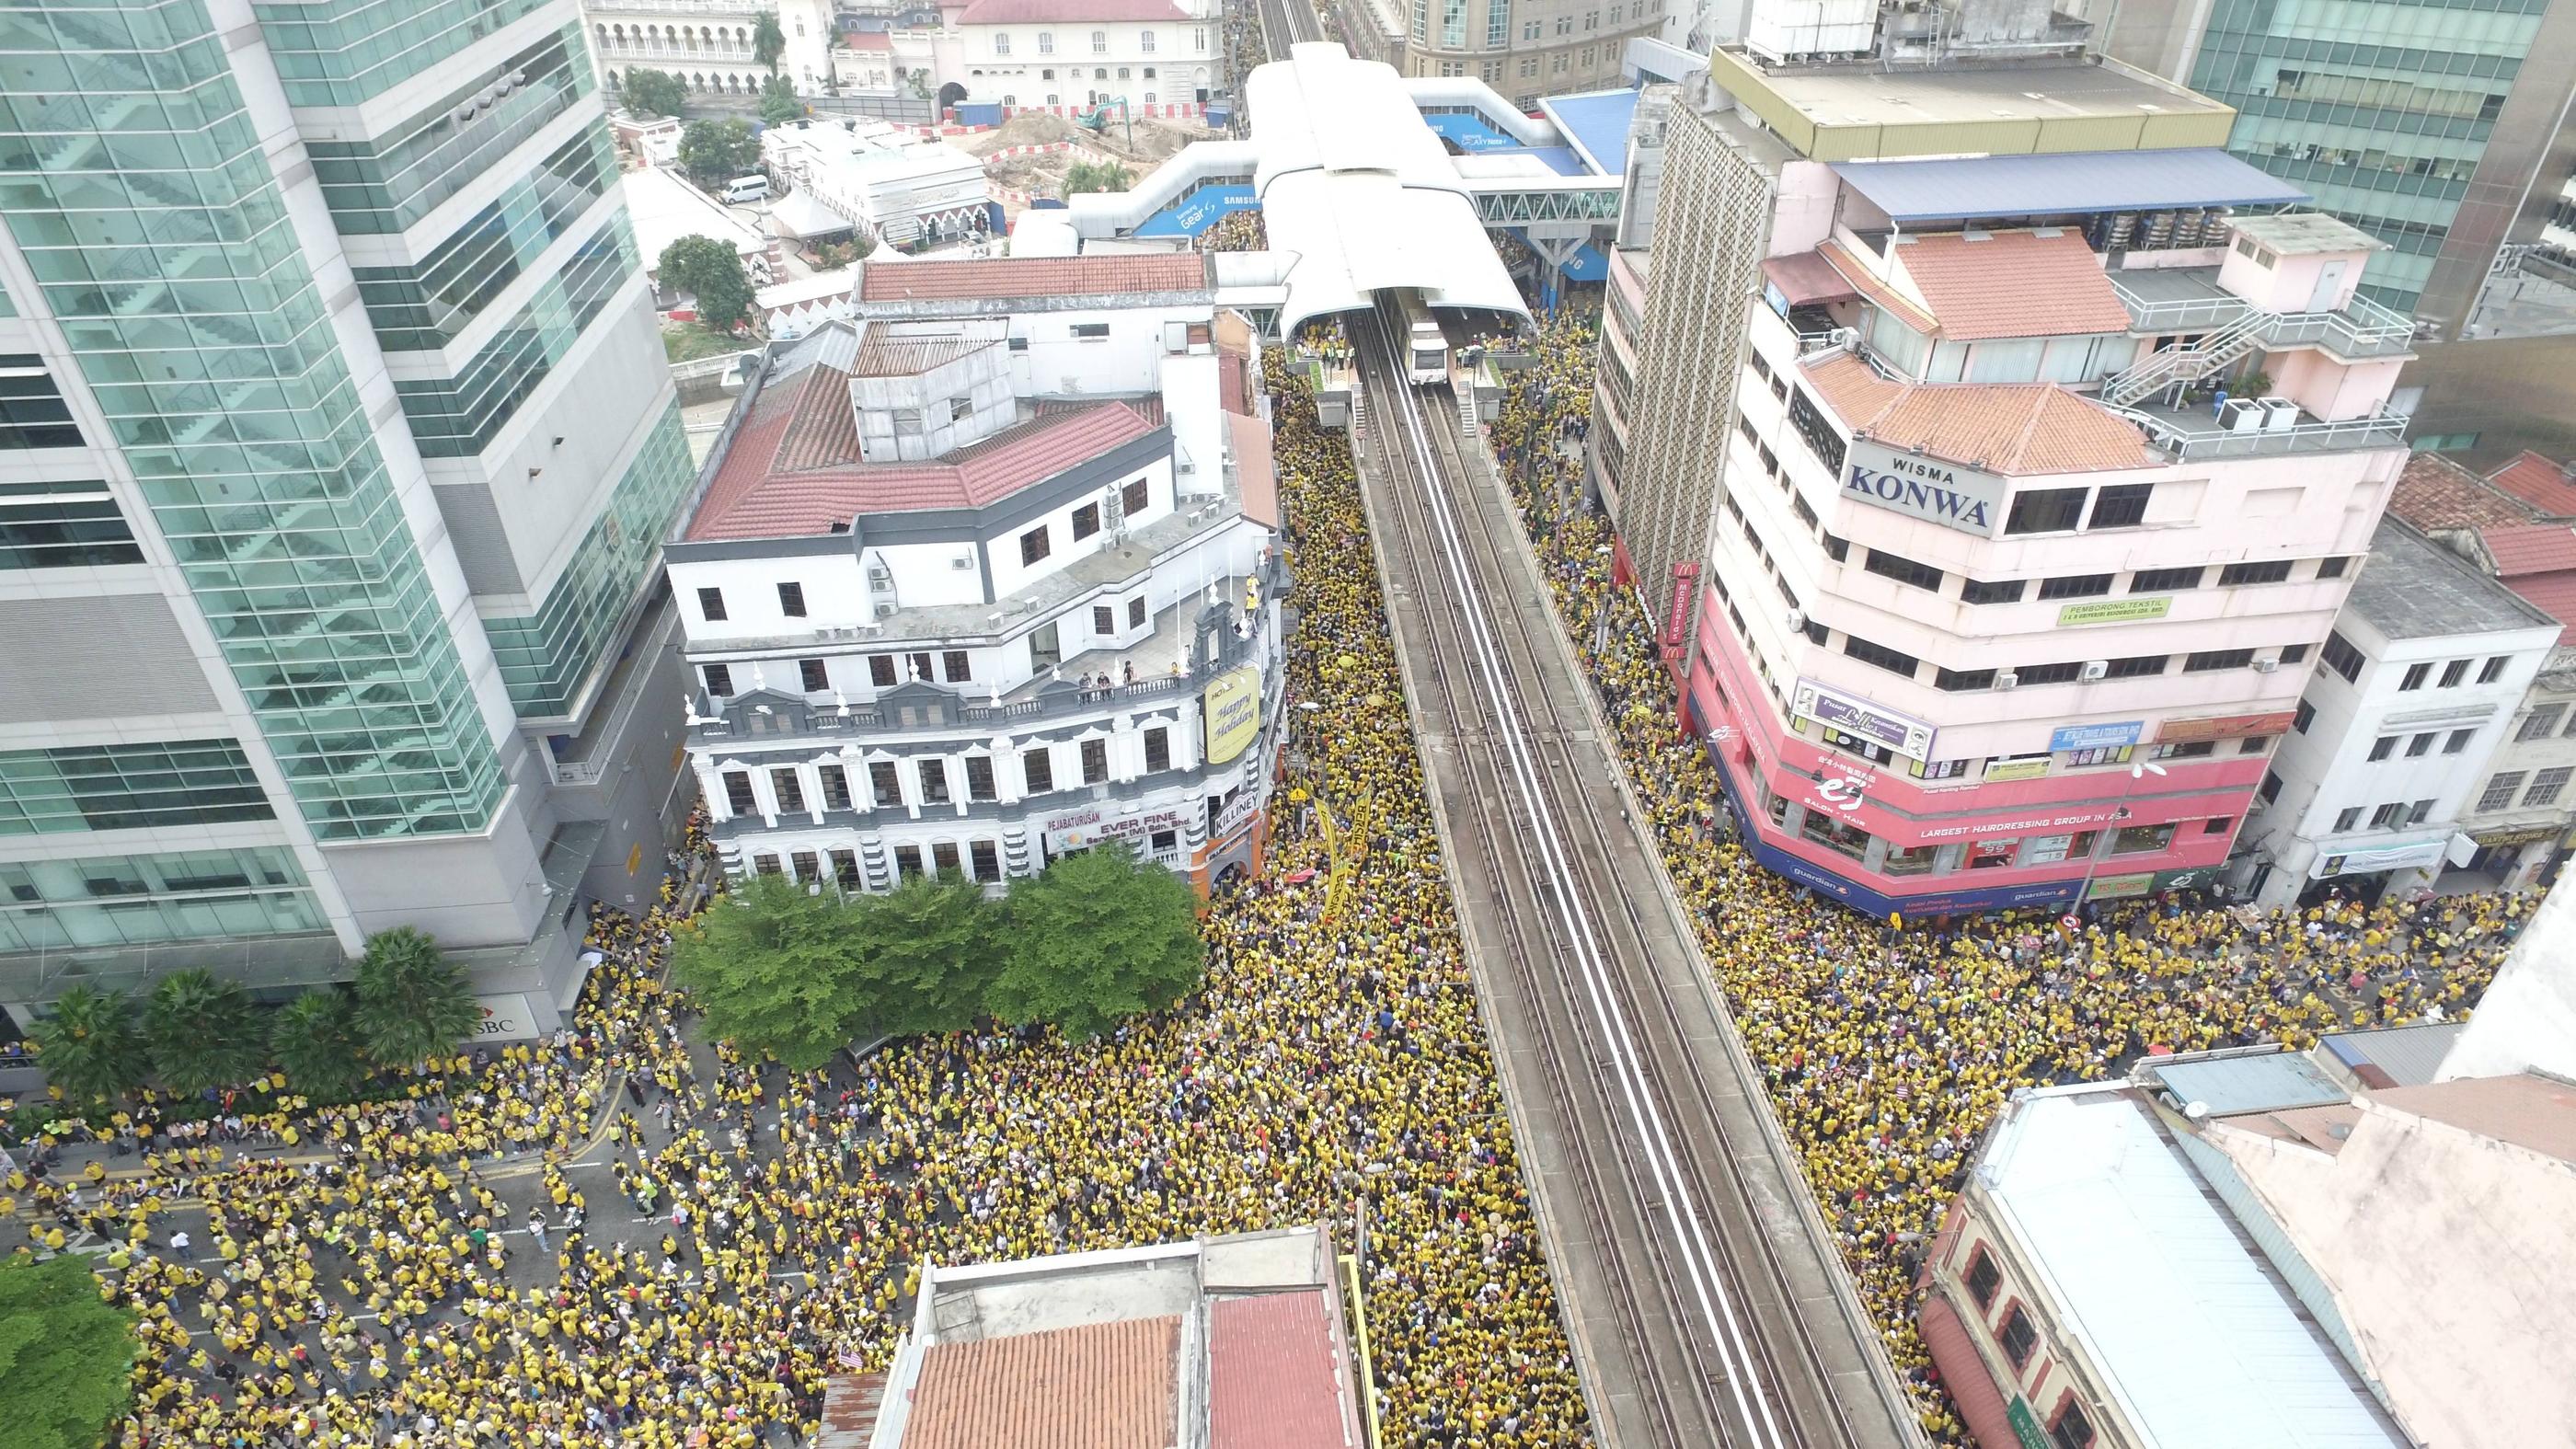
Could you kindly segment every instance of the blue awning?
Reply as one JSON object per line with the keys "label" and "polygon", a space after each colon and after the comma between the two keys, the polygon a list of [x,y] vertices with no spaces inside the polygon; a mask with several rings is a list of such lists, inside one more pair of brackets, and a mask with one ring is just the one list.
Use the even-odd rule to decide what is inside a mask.
{"label": "blue awning", "polygon": [[1835,163],[1835,172],[1899,223],[2163,210],[2192,207],[2291,205],[2309,200],[2307,193],[2220,149],[2168,150],[1996,156],[1960,159]]}

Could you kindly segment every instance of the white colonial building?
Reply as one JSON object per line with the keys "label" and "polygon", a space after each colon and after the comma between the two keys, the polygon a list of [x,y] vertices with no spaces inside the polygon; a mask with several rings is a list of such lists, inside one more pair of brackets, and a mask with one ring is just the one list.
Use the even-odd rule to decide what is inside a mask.
{"label": "white colonial building", "polygon": [[932,140],[872,118],[807,118],[765,129],[760,142],[763,165],[780,194],[772,209],[773,221],[788,216],[801,235],[835,225],[865,232],[880,243],[899,247],[926,237],[955,237],[982,230],[988,224],[987,183],[982,160],[950,143]]}
{"label": "white colonial building", "polygon": [[2261,786],[2233,868],[2240,887],[2265,905],[2282,905],[2334,889],[2369,899],[2431,883],[2450,867],[2468,864],[2478,846],[2470,833],[2512,809],[2546,811],[2568,792],[2569,769],[2533,777],[2490,773],[2490,763],[2522,726],[2521,706],[2556,645],[2562,625],[2407,526],[2390,518],[2379,524],[2365,565],[2319,654],[2318,666]]}
{"label": "white colonial building", "polygon": [[968,101],[1023,106],[1093,107],[1123,100],[1134,108],[1204,102],[1219,70],[1220,25],[1208,0],[972,0],[942,8],[946,27],[959,35],[963,75],[942,77],[965,85]]}
{"label": "white colonial building", "polygon": [[785,45],[776,73],[789,79],[799,94],[821,94],[832,72],[835,7],[829,0],[582,0],[581,10],[601,81],[612,88],[632,68],[656,69],[676,75],[694,93],[756,96],[771,71],[754,57],[753,30],[760,13],[776,13]]}
{"label": "white colonial building", "polygon": [[1034,872],[1061,855],[1116,838],[1206,886],[1228,866],[1255,864],[1281,731],[1279,599],[1286,585],[1265,425],[1248,413],[1252,358],[1222,349],[1208,259],[1197,255],[916,263],[866,268],[850,320],[780,345],[726,428],[684,538],[668,549],[691,675],[687,745],[727,868],[881,891],[909,873],[956,871],[988,883]]}

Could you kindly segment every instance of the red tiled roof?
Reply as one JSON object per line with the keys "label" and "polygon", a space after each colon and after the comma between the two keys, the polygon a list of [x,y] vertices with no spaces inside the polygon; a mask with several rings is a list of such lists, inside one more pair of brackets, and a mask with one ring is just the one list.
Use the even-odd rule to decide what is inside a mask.
{"label": "red tiled roof", "polygon": [[1850,253],[1837,242],[1826,241],[1819,244],[1817,254],[1864,298],[1895,315],[1916,331],[1931,332],[1937,328],[1938,322],[1919,305],[1896,291],[1870,271],[1863,261]]}
{"label": "red tiled roof", "polygon": [[962,24],[1064,23],[1098,21],[1120,22],[1187,21],[1190,17],[1167,0],[971,0],[958,21]]}
{"label": "red tiled roof", "polygon": [[2489,476],[2489,481],[2502,490],[2532,505],[2550,517],[2576,517],[2576,485],[2562,465],[2536,452],[2526,450]]}
{"label": "red tiled roof", "polygon": [[1197,254],[1110,255],[1064,258],[1008,258],[877,263],[863,266],[857,297],[860,302],[1016,298],[1208,290],[1208,258]]}
{"label": "red tiled roof", "polygon": [[1101,401],[1048,412],[930,463],[861,463],[846,373],[818,363],[759,399],[737,434],[688,529],[690,541],[809,536],[869,514],[981,507],[1153,432],[1159,424],[1123,402]]}
{"label": "red tiled roof", "polygon": [[2529,574],[2509,579],[2505,583],[2518,597],[2562,624],[2559,644],[2571,643],[2571,634],[2576,634],[2576,570]]}
{"label": "red tiled roof", "polygon": [[1166,1449],[1180,1442],[1177,1423],[1179,1319],[1178,1315],[1050,1330],[979,1341],[935,1344],[924,1351],[904,1437],[905,1449]]}
{"label": "red tiled roof", "polygon": [[1342,1391],[1343,1363],[1320,1290],[1217,1299],[1210,1307],[1210,1449],[1338,1449],[1348,1441],[1347,1397]]}
{"label": "red tiled roof", "polygon": [[2082,234],[2069,231],[2046,236],[2030,231],[2006,231],[1975,239],[1952,233],[1919,235],[1911,243],[1890,246],[1890,256],[1931,306],[1941,337],[1952,341],[2126,332],[2132,321]]}
{"label": "red tiled roof", "polygon": [[2535,522],[2539,515],[2519,498],[2504,493],[2459,464],[2434,452],[2411,453],[2391,494],[2387,512],[2422,531],[2465,528],[2509,527]]}
{"label": "red tiled roof", "polygon": [[2483,529],[2479,536],[2500,577],[2510,579],[2525,575],[2576,569],[2576,529],[2564,524],[2538,524],[2512,527]]}
{"label": "red tiled roof", "polygon": [[2144,437],[2134,425],[2054,384],[1915,384],[1887,380],[1849,352],[1833,352],[1801,366],[1822,397],[1853,430],[1883,444],[2010,476],[2150,467]]}

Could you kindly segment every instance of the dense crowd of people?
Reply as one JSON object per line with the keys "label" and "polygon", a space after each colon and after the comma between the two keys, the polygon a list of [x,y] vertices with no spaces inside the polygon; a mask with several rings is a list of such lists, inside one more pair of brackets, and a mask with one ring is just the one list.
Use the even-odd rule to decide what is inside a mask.
{"label": "dense crowd of people", "polygon": [[2102,1078],[2148,1051],[2184,1051],[2275,1040],[2306,1048],[2327,1031],[2465,1014],[2483,991],[2536,899],[2520,895],[2474,894],[2363,905],[2349,899],[2281,913],[2136,900],[2106,906],[2069,934],[2050,912],[2009,913],[1894,932],[1762,869],[1734,841],[1727,805],[1707,750],[1679,725],[1675,684],[1655,650],[1655,631],[1633,591],[1613,586],[1609,535],[1598,512],[1562,516],[1563,498],[1582,496],[1579,445],[1590,417],[1597,313],[1569,310],[1547,317],[1535,336],[1536,366],[1514,375],[1491,438],[1551,578],[1562,621],[1585,659],[1677,886],[1696,912],[1701,941],[1822,1207],[1901,1370],[1915,1385],[1925,1428],[1943,1439],[1961,1433],[1912,1326],[1920,1256],[1983,1131],[2015,1087]]}
{"label": "dense crowd of people", "polygon": [[[161,1134],[120,1170],[21,1184],[25,1251],[91,1251],[110,1297],[138,1312],[143,1350],[121,1445],[744,1449],[812,1435],[827,1375],[887,1365],[924,1261],[984,1261],[1320,1221],[1367,1224],[1362,1253],[1379,1400],[1392,1445],[1532,1449],[1588,1443],[1587,1420],[1455,927],[1346,441],[1318,426],[1301,377],[1277,365],[1276,458],[1296,581],[1289,778],[1261,876],[1211,903],[1207,985],[1183,1005],[1089,1044],[1001,1031],[905,1041],[820,1072],[793,1073],[701,1038],[662,968],[689,901],[673,892],[640,918],[598,911],[589,943],[599,954],[567,1030],[414,1080],[397,1100],[261,1118],[283,1155],[244,1155],[240,1140]],[[1673,872],[1821,1203],[1935,1435],[1957,1434],[1909,1323],[1917,1254],[1981,1129],[2014,1086],[2110,1071],[2143,1049],[2286,1038],[2471,1006],[2526,910],[2514,897],[2279,915],[2122,905],[2070,938],[2044,917],[1888,932],[1762,872],[1733,844],[1709,759],[1675,724],[1672,689],[1632,594],[1612,587],[1598,518],[1559,512],[1590,401],[1591,317],[1551,315],[1492,432],[1534,532],[1567,529],[1550,567],[1563,618],[1587,656]]]}

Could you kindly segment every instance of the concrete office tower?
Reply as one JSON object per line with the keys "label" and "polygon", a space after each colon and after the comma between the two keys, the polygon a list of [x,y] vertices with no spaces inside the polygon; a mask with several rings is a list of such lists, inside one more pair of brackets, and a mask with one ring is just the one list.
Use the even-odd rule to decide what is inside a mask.
{"label": "concrete office tower", "polygon": [[19,5],[0,25],[0,393],[0,870],[15,907],[0,928],[0,1003],[41,1003],[75,980],[134,986],[173,966],[211,965],[265,988],[339,977],[368,932],[414,923],[465,954],[484,990],[528,993],[540,1028],[574,980],[580,897],[650,898],[676,808],[670,613],[657,599],[661,535],[694,476],[617,187],[617,169],[572,0],[424,0],[413,5],[139,3]]}
{"label": "concrete office tower", "polygon": [[1622,52],[1630,39],[1661,37],[1675,16],[1692,8],[1675,0],[1329,0],[1325,7],[1356,57],[1388,64],[1407,77],[1476,77],[1527,110],[1539,97],[1620,85]]}

